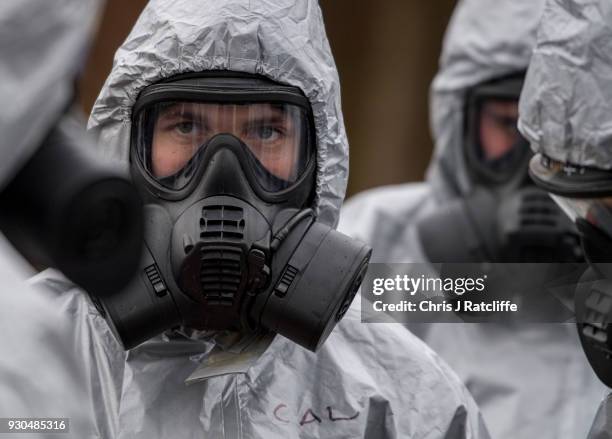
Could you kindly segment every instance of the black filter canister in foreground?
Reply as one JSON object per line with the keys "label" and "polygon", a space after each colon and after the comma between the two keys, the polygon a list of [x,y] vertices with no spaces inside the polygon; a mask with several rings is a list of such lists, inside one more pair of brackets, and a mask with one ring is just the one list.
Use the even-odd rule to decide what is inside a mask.
{"label": "black filter canister in foreground", "polygon": [[102,295],[122,289],[134,274],[140,258],[143,239],[143,225],[142,204],[136,191],[129,180],[108,166],[99,163],[84,150],[93,148],[80,126],[66,116],[51,132],[35,154],[9,183],[0,194],[0,229],[20,252],[35,265],[56,267],[74,282],[93,294]]}

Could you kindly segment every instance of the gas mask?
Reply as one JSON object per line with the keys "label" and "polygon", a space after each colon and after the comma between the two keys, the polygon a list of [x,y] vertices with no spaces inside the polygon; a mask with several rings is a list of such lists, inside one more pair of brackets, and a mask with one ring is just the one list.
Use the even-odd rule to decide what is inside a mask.
{"label": "gas mask", "polygon": [[582,347],[591,366],[600,380],[608,387],[612,387],[612,324],[612,311],[609,306],[612,299],[612,282],[610,278],[604,277],[591,267],[582,277],[578,285],[575,296],[575,308],[577,328]]}
{"label": "gas mask", "polygon": [[552,195],[557,202],[576,224],[580,234],[585,256],[590,266],[581,279],[575,294],[575,307],[577,327],[582,346],[588,360],[599,379],[609,387],[612,387],[612,302],[612,197],[590,198],[576,198],[557,195]]}
{"label": "gas mask", "polygon": [[524,78],[523,74],[487,82],[473,88],[466,95],[463,153],[472,188],[469,194],[459,196],[441,206],[437,211],[420,221],[417,226],[422,247],[429,261],[436,262],[572,262],[582,260],[582,253],[578,236],[574,226],[544,191],[533,185],[528,176],[527,167],[531,155],[528,143],[517,130],[518,102]]}
{"label": "gas mask", "polygon": [[581,234],[585,251],[590,267],[581,278],[575,293],[574,304],[577,328],[582,347],[591,366],[600,380],[608,387],[612,387],[612,324],[612,277],[612,253],[612,239],[598,227],[583,219],[577,219],[578,228]]}
{"label": "gas mask", "polygon": [[103,165],[93,152],[95,147],[85,133],[79,114],[73,109],[63,114],[31,158],[0,192],[0,230],[35,267],[56,267],[74,282],[93,294],[104,295],[122,288],[127,284],[136,270],[141,252],[143,231],[142,204],[137,192],[126,175],[122,175],[109,165]]}
{"label": "gas mask", "polygon": [[[612,319],[612,239],[606,230],[612,228],[612,208],[603,203],[580,200],[586,204],[591,204],[586,217],[576,218],[576,223],[582,239],[583,248],[590,267],[581,278],[576,290],[574,301],[577,328],[583,349],[591,366],[600,380],[608,387],[612,387]],[[578,200],[571,200],[556,197],[570,212],[569,203],[578,208]]]}
{"label": "gas mask", "polygon": [[576,289],[574,303],[578,333],[587,358],[593,369],[601,381],[612,388],[612,309],[612,177],[610,171],[584,167],[556,161],[540,153],[530,161],[530,173],[536,184],[552,193],[552,197],[571,221],[575,223],[580,236],[585,257],[590,267],[583,275]]}
{"label": "gas mask", "polygon": [[133,109],[130,157],[132,176],[144,199],[146,224],[144,253],[139,274],[128,288],[113,295],[95,299],[126,350],[166,330],[180,326],[204,330],[225,330],[246,332],[267,331],[278,333],[313,351],[321,345],[349,307],[363,279],[371,252],[367,246],[340,233],[318,221],[312,209],[316,171],[316,136],[309,102],[299,89],[251,75],[228,72],[211,72],[184,75],[148,87],[140,95]]}

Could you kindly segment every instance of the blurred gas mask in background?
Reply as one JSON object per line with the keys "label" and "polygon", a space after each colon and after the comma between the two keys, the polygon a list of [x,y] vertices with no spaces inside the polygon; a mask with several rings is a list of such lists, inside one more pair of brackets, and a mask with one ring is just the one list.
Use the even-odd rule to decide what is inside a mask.
{"label": "blurred gas mask in background", "polygon": [[471,192],[445,203],[435,212],[421,221],[418,225],[420,240],[428,260],[432,262],[570,262],[579,261],[583,258],[578,235],[574,226],[544,191],[533,185],[528,175],[528,165],[531,154],[528,143],[517,130],[518,102],[525,74],[519,74],[487,82],[469,89],[466,97],[463,150],[468,175],[472,184]]}

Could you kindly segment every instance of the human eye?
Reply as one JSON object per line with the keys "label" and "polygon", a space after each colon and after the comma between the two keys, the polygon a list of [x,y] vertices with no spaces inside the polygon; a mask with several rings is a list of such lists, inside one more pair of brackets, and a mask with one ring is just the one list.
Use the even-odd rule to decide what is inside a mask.
{"label": "human eye", "polygon": [[516,117],[510,116],[504,116],[499,118],[499,122],[500,126],[504,128],[507,131],[513,133],[517,131],[518,130],[517,125],[518,122]]}
{"label": "human eye", "polygon": [[195,109],[187,108],[175,105],[164,111],[158,116],[157,123],[159,130],[170,135],[179,136],[187,136],[196,134],[202,131],[208,121]]}
{"label": "human eye", "polygon": [[205,121],[190,117],[180,117],[168,122],[163,130],[168,134],[171,139],[180,144],[189,144],[198,143],[206,138],[208,130]]}
{"label": "human eye", "polygon": [[205,132],[205,127],[202,123],[191,118],[183,118],[185,119],[178,120],[169,126],[170,130],[179,135],[184,136],[198,136]]}
{"label": "human eye", "polygon": [[195,129],[195,123],[192,121],[183,121],[175,124],[172,128],[175,131],[179,134],[186,135],[192,134]]}
{"label": "human eye", "polygon": [[248,137],[264,143],[274,143],[283,140],[285,137],[285,131],[282,126],[266,123],[259,123],[253,125],[249,127],[248,132]]}
{"label": "human eye", "polygon": [[279,129],[272,126],[263,126],[258,129],[258,133],[259,137],[263,140],[269,141],[273,141],[277,140],[282,137],[283,132]]}

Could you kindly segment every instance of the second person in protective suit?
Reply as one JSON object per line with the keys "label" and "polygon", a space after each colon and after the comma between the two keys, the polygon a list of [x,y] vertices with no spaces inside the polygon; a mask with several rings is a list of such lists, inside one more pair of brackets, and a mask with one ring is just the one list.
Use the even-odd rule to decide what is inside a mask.
{"label": "second person in protective suit", "polygon": [[[607,1],[548,0],[538,33],[538,39],[521,98],[519,128],[529,141],[535,154],[530,163],[530,173],[536,183],[552,194],[554,199],[577,226],[590,269],[586,271],[576,289],[575,302],[577,329],[587,358],[600,380],[612,388],[612,373],[609,300],[612,295],[612,196],[612,133],[609,128],[612,122],[612,55],[611,36],[612,12]],[[601,403],[588,437],[594,439],[610,438],[612,431],[612,395],[608,394]]]}
{"label": "second person in protective suit", "polygon": [[[528,145],[517,129],[518,101],[525,73],[529,64],[544,1],[525,0],[517,1],[462,0],[458,3],[446,33],[440,67],[431,88],[431,122],[436,145],[426,182],[372,190],[351,198],[342,212],[339,230],[365,241],[373,247],[373,262],[389,263],[541,262],[569,262],[580,259],[580,246],[576,230],[545,192],[535,187],[528,178],[527,167],[530,156]],[[576,438],[585,436],[603,390],[584,358],[573,325],[511,323],[502,324],[408,324],[410,328],[447,361],[464,381],[481,408],[493,438]],[[533,218],[528,214],[535,211],[539,214]]]}
{"label": "second person in protective suit", "polygon": [[[81,348],[93,392],[95,434],[104,437],[264,438],[383,437],[488,438],[472,398],[445,363],[401,326],[360,324],[357,309],[346,310],[367,254],[361,245],[333,233],[346,185],[348,146],[341,113],[339,82],[317,2],[184,1],[155,0],[149,3],[115,58],[114,67],[94,107],[89,124],[108,154],[128,167],[146,202],[147,236],[143,270],[135,282],[146,286],[137,294],[116,295],[112,301],[89,299],[84,292],[50,271],[35,280],[57,290],[56,301],[74,320],[75,344]],[[332,308],[333,314],[309,311],[329,298],[316,295],[335,283],[331,296],[347,291]],[[280,277],[267,301],[260,303],[252,292],[274,273]],[[351,258],[314,258],[309,251],[329,244]],[[311,291],[301,291],[292,309],[281,299],[295,293],[300,276],[310,279]],[[254,315],[271,331],[283,333],[289,338],[245,331]],[[284,269],[266,263],[269,248],[281,254],[292,244]],[[352,276],[325,276],[326,270],[344,260],[358,261],[342,270]],[[235,305],[238,295],[260,313],[245,314]],[[321,347],[322,341],[345,312],[346,316]],[[319,350],[315,353],[307,351],[289,339]],[[303,331],[317,319],[316,332]],[[303,249],[298,245],[301,237],[310,244]],[[311,274],[303,266],[321,267]]]}

